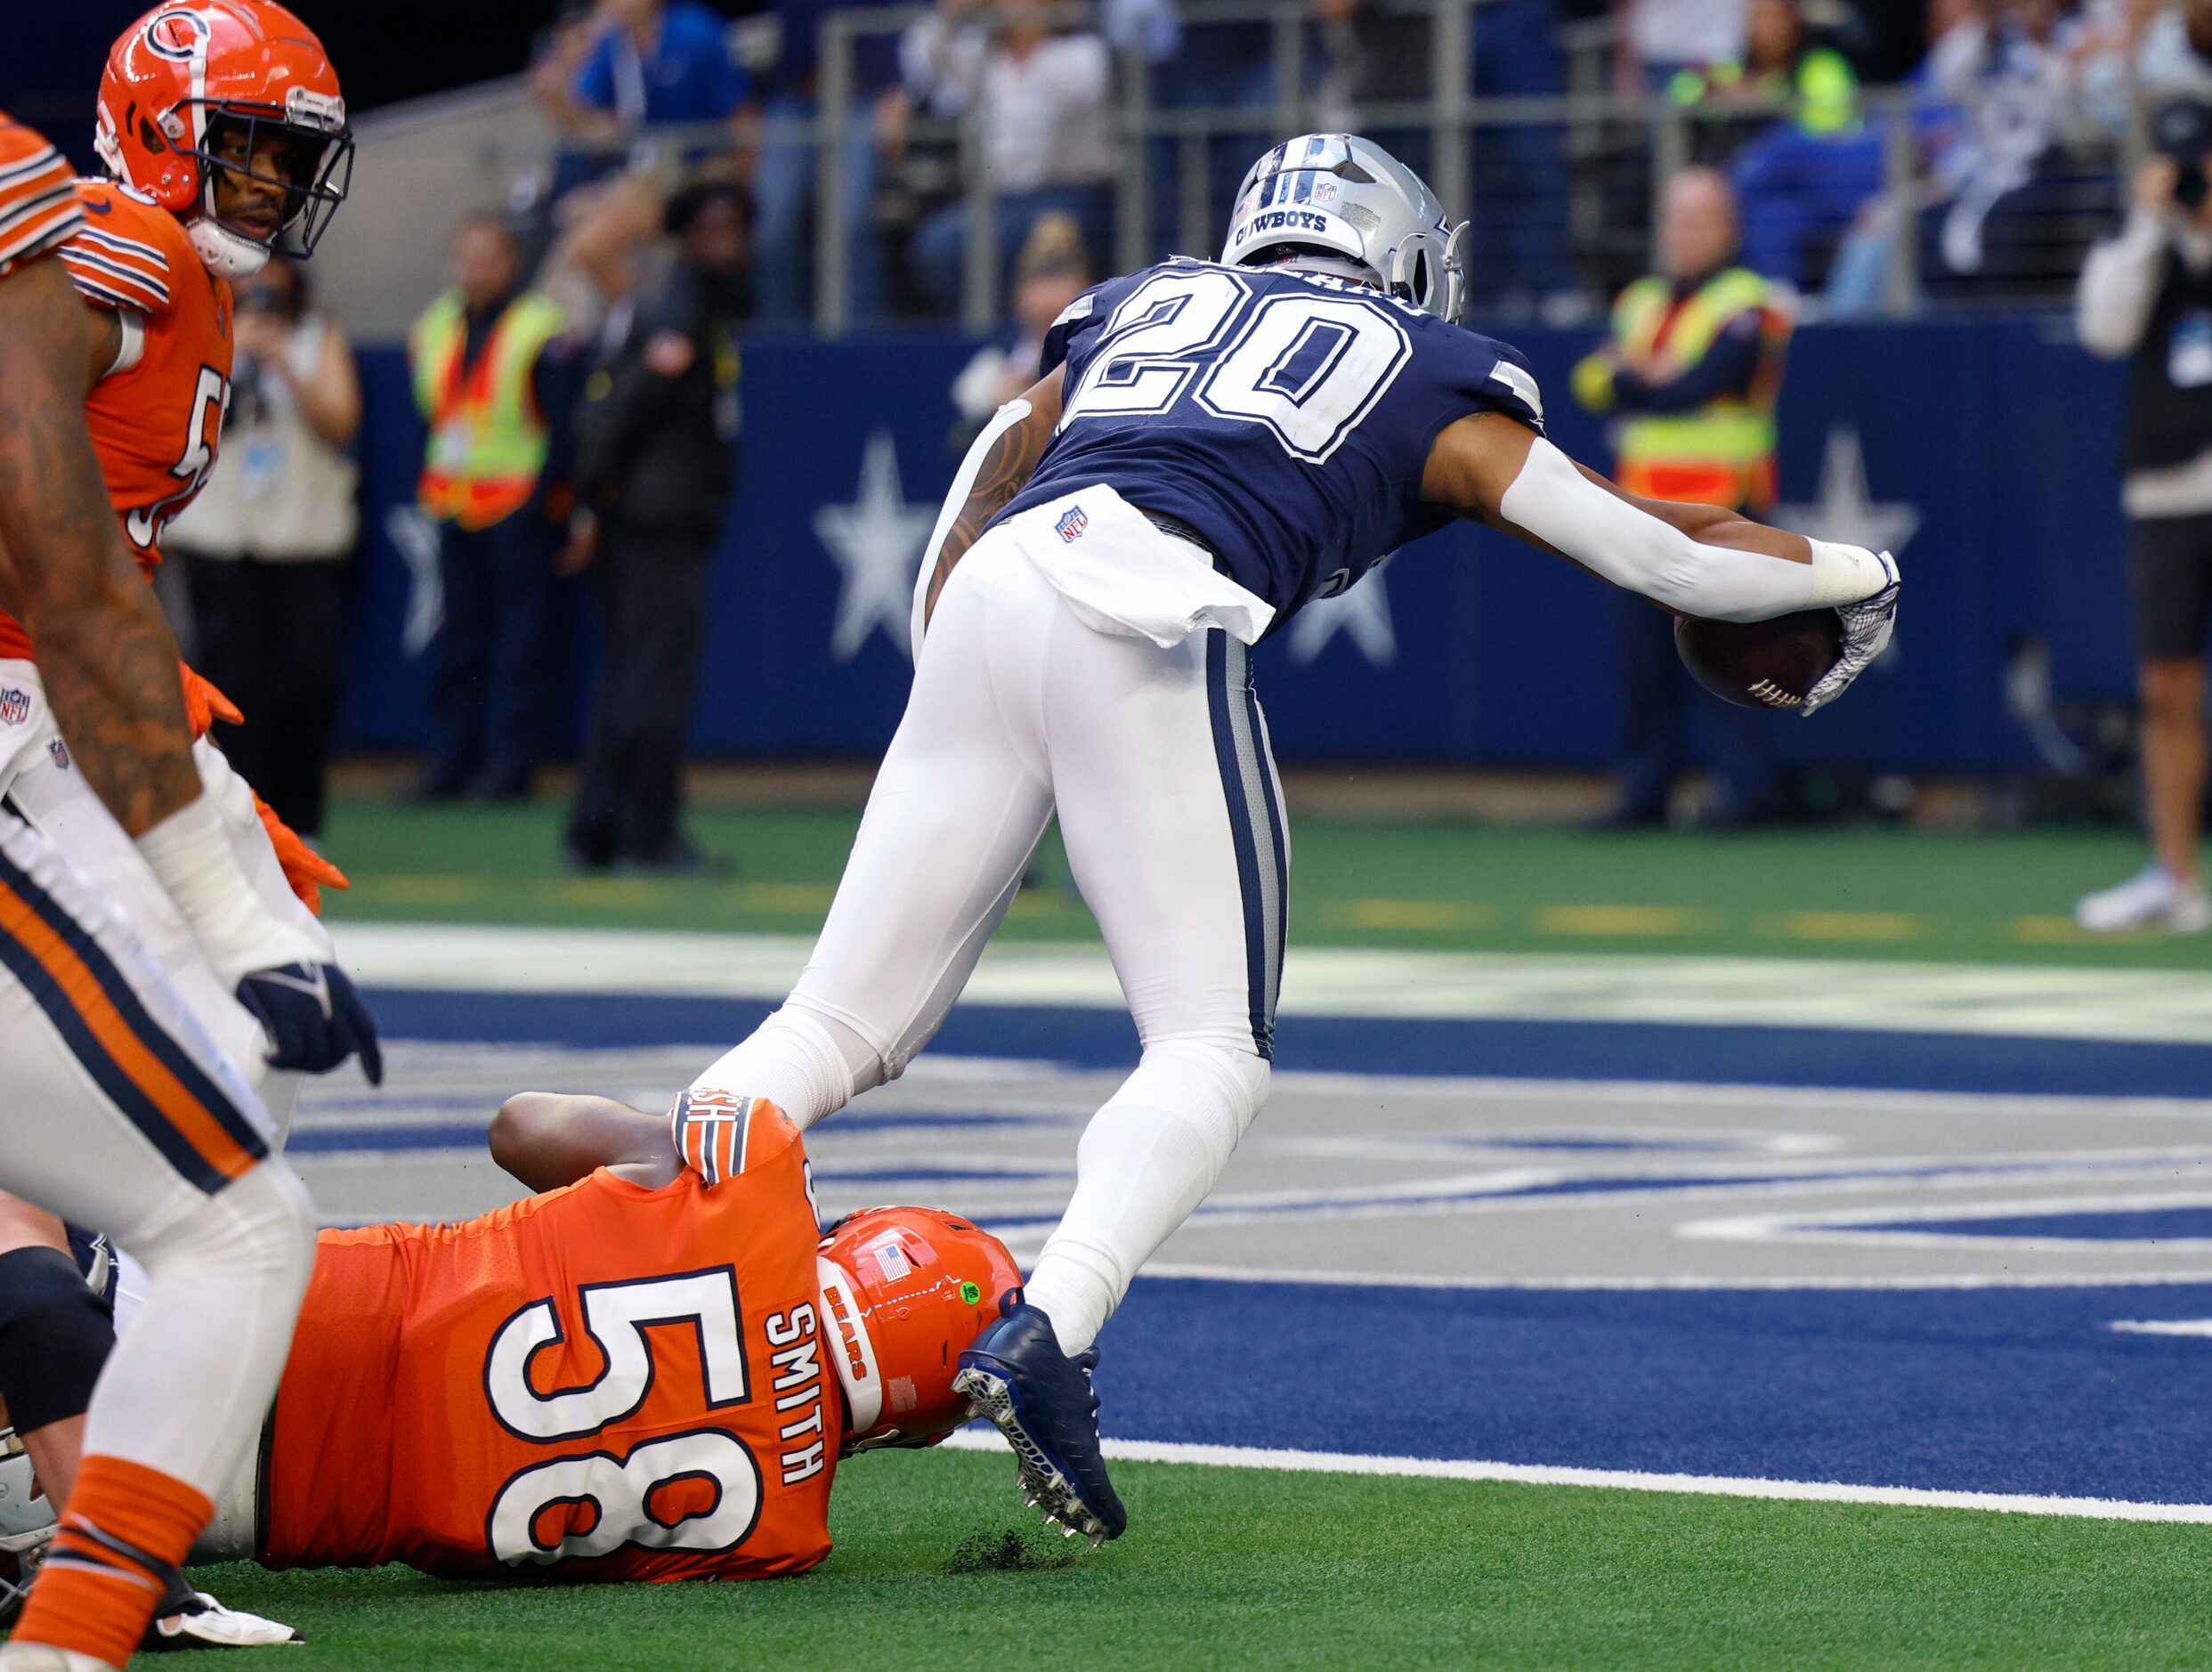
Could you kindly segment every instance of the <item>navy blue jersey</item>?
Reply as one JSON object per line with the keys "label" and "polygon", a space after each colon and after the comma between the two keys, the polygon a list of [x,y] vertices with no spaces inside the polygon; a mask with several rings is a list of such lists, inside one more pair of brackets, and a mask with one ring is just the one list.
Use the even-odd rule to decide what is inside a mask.
{"label": "navy blue jersey", "polygon": [[1341,593],[1391,550],[1451,521],[1451,512],[1422,503],[1421,479],[1438,434],[1470,414],[1497,410],[1542,433],[1541,402],[1535,379],[1518,352],[1352,282],[1320,274],[1237,268],[1180,258],[1095,288],[1074,303],[1046,337],[1044,371],[1065,361],[1063,420],[1033,475],[1002,516],[1102,483],[1139,509],[1181,521],[1205,539],[1235,580],[1276,608],[1276,628],[1313,598]]}

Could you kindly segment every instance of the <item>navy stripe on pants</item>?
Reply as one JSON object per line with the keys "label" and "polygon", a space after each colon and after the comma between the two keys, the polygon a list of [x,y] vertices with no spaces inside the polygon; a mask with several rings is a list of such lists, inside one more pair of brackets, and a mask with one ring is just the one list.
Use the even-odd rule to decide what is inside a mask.
{"label": "navy stripe on pants", "polygon": [[1272,1060],[1274,1018],[1283,952],[1287,880],[1287,853],[1263,726],[1250,678],[1248,647],[1218,629],[1208,633],[1205,654],[1208,701],[1215,748],[1235,848],[1244,912],[1249,1008],[1254,1049],[1263,1059]]}

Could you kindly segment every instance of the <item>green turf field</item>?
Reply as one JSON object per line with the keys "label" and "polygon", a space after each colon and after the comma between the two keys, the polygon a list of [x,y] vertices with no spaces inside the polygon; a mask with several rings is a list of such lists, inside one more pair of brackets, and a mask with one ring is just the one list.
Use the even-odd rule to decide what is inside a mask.
{"label": "green turf field", "polygon": [[971,1453],[887,1454],[852,1463],[841,1475],[832,1518],[838,1550],[811,1576],[762,1584],[526,1589],[434,1582],[407,1572],[268,1575],[242,1565],[198,1574],[228,1602],[289,1619],[310,1636],[306,1650],[263,1651],[235,1664],[297,1668],[618,1668],[1104,1667],[1992,1668],[2203,1666],[2212,1528],[2101,1522],[1971,1512],[1743,1501],[1619,1491],[1124,1464],[1115,1471],[1133,1517],[1130,1535],[1095,1554],[1024,1527],[1005,1457]]}
{"label": "green turf field", "polygon": [[[2212,941],[2164,937],[2088,938],[2067,917],[2079,893],[2125,876],[2142,862],[2141,844],[2126,833],[1972,835],[1889,830],[1600,836],[1553,828],[1310,818],[1292,819],[1292,942],[1554,952],[1722,953],[2200,968],[2212,962]],[[700,809],[691,821],[701,842],[737,862],[732,875],[711,882],[567,875],[561,863],[557,808],[417,809],[354,799],[339,804],[328,847],[357,886],[331,902],[332,919],[423,920],[806,932],[820,923],[858,817],[850,811]],[[1083,938],[1095,933],[1050,837],[1040,867],[1048,886],[1024,890],[1004,932],[1038,939]]]}
{"label": "green turf field", "polygon": [[[1133,1531],[1098,1554],[1047,1536],[1019,1508],[1003,1457],[952,1451],[862,1458],[842,1473],[832,1513],[838,1552],[812,1576],[760,1585],[546,1588],[437,1583],[409,1573],[266,1575],[247,1566],[203,1571],[199,1580],[228,1602],[296,1623],[311,1644],[244,1662],[300,1668],[565,1668],[1285,1667],[2183,1667],[2211,1664],[2212,1527],[1534,1486],[1116,1463]],[[1293,820],[1292,942],[1513,952],[1780,955],[2196,969],[2212,960],[2212,939],[2086,940],[2066,918],[2074,897],[2139,864],[2140,844],[2124,833],[1987,837],[1886,830],[1602,837],[1552,829],[1305,817]],[[698,838],[737,862],[731,876],[701,882],[568,875],[561,864],[556,807],[417,810],[357,798],[338,806],[328,843],[359,886],[331,903],[331,918],[808,933],[826,908],[857,817],[849,810],[697,811]],[[1095,933],[1050,843],[1006,931],[1030,939],[1082,939]]]}

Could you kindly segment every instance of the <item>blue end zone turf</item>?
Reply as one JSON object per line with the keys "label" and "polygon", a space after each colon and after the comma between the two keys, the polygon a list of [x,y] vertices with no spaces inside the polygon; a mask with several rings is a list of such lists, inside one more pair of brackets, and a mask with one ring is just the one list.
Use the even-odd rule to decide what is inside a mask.
{"label": "blue end zone turf", "polygon": [[[2116,1323],[2212,1319],[2212,1284],[1967,1289],[1446,1289],[1141,1278],[1101,1340],[1105,1429],[1114,1438],[1633,1471],[2199,1504],[2212,1503],[2212,1448],[2203,1441],[2212,1395],[2212,1340],[2118,1331]],[[1799,1028],[1292,1017],[1277,1028],[1279,1067],[1342,1072],[2202,1099],[2212,1082],[2212,1047]],[[766,1005],[702,999],[382,990],[372,995],[387,1038],[604,1047],[727,1043],[759,1022]],[[1135,1061],[1133,1028],[1117,1011],[968,1006],[955,1010],[936,1042],[943,1052],[1108,1069]],[[2137,1213],[2055,1210],[1936,1221],[1880,1218],[1828,1230],[2135,1239],[2212,1236],[2212,1208],[2154,1205]],[[476,1145],[482,1118],[438,1119],[403,1125],[304,1128],[296,1151]],[[1062,1116],[867,1111],[842,1117],[862,1125],[975,1128]],[[1535,1148],[1641,1141],[1569,1132],[1527,1140]],[[1523,1195],[1613,1188],[1588,1179],[1526,1186]],[[1671,1183],[1756,1181],[1721,1172]]]}
{"label": "blue end zone turf", "polygon": [[[1277,1021],[1275,1064],[1278,1069],[1374,1073],[2117,1096],[2201,1097],[2212,1084],[2212,1046],[1814,1028],[1291,1016]],[[385,1035],[418,1040],[541,1042],[578,1047],[732,1043],[749,1032],[773,1008],[758,1002],[643,995],[490,994],[381,988],[369,994]],[[952,1054],[1033,1059],[1093,1067],[1135,1066],[1138,1050],[1133,1027],[1123,1013],[1094,1009],[962,1006],[953,1011],[931,1048]]]}
{"label": "blue end zone turf", "polygon": [[2157,1242],[2212,1238],[2212,1205],[2182,1207],[1911,1220],[1859,1223],[1843,1228],[1847,1231],[1891,1232],[1950,1237],[1995,1238],[2032,1238],[2099,1242]]}
{"label": "blue end zone turf", "polygon": [[1101,1338],[1102,1424],[1112,1438],[1861,1484],[2192,1503],[2212,1502],[2212,1449],[2203,1439],[2212,1386],[2212,1343],[2116,1333],[2119,1319],[2212,1318],[2212,1286],[1954,1291],[1460,1291],[1141,1278]]}

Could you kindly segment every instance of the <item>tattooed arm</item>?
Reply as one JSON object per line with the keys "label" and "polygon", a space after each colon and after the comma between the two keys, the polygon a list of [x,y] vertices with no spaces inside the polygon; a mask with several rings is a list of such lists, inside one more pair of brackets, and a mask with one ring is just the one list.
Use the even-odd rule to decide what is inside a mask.
{"label": "tattooed arm", "polygon": [[918,602],[915,624],[916,646],[945,581],[993,517],[1016,497],[1034,471],[1058,426],[1061,416],[1065,365],[1053,370],[1017,401],[1008,404],[971,448],[940,517],[925,560],[926,588]]}
{"label": "tattooed arm", "polygon": [[205,791],[188,735],[175,641],[126,548],[106,494],[81,410],[88,376],[114,362],[115,340],[101,340],[59,261],[38,260],[0,280],[0,602],[30,629],[46,700],[85,780],[125,829],[187,922],[215,972],[266,1027],[274,1066],[323,1073],[357,1052],[371,1081],[382,1077],[374,1024],[350,982],[311,935],[271,912],[238,862],[215,795]]}
{"label": "tattooed arm", "polygon": [[127,832],[136,837],[195,799],[202,785],[190,752],[173,636],[123,540],[81,415],[88,369],[114,363],[115,346],[85,307],[59,261],[40,260],[0,281],[0,599],[31,631],[49,702],[85,779]]}

